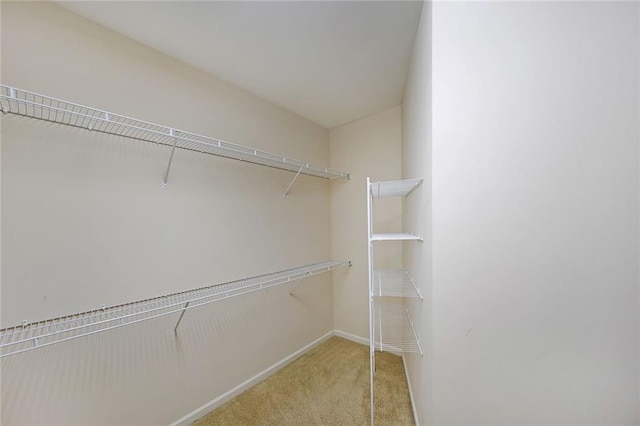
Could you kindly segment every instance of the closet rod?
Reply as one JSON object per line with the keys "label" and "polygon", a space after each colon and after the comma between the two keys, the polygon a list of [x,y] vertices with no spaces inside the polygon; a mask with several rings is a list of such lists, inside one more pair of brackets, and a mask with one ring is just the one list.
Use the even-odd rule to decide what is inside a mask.
{"label": "closet rod", "polygon": [[[342,178],[350,178],[348,173],[328,169],[324,167],[213,138],[168,127],[54,98],[9,86],[0,84],[0,110],[4,112],[114,135],[155,143],[161,145],[223,157],[302,174],[329,179]],[[169,164],[163,182],[166,187],[170,164]]]}
{"label": "closet rod", "polygon": [[[25,321],[22,325],[0,329],[0,358],[24,352],[77,338],[176,313],[181,312],[180,321],[185,310],[278,285],[287,283],[342,267],[351,265],[351,261],[336,261],[332,260],[281,271],[199,288],[139,301],[124,304],[32,323]],[[174,330],[177,334],[178,321]]]}

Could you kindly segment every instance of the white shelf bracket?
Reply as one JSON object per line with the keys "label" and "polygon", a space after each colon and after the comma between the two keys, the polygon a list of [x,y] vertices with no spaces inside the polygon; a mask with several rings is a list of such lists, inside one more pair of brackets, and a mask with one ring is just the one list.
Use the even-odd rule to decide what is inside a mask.
{"label": "white shelf bracket", "polygon": [[178,320],[174,329],[174,333],[177,337],[177,330],[179,325],[182,320],[187,308],[188,308],[190,301],[186,302],[183,308]]}
{"label": "white shelf bracket", "polygon": [[290,297],[294,291],[298,286],[307,276],[308,275],[305,275],[297,281],[297,282],[294,286],[289,293]]}
{"label": "white shelf bracket", "polygon": [[286,197],[294,183],[298,177],[305,166],[303,165],[302,165],[282,195]]}
{"label": "white shelf bracket", "polygon": [[[174,142],[173,143],[166,171],[163,180],[163,189],[168,189],[168,178],[174,155],[178,139],[174,138]],[[172,137],[174,137],[174,130],[175,129],[170,129],[168,134]]]}

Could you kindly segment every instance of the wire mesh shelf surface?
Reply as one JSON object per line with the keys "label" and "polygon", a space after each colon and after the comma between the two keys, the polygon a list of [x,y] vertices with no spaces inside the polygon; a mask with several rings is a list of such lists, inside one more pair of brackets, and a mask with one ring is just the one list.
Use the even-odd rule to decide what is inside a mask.
{"label": "wire mesh shelf surface", "polygon": [[382,297],[386,296],[397,297],[404,297],[423,298],[420,292],[412,278],[406,270],[398,269],[382,269],[373,271],[373,295]]}
{"label": "wire mesh shelf surface", "polygon": [[383,301],[379,299],[374,305],[374,330],[373,345],[375,350],[394,352],[410,352],[423,354],[408,308],[403,303]]}
{"label": "wire mesh shelf surface", "polygon": [[349,178],[348,173],[331,170],[327,168],[221,140],[184,131],[112,113],[0,84],[0,107],[3,112],[15,114],[104,133],[136,139],[177,148],[229,158],[279,169],[322,178]]}
{"label": "wire mesh shelf surface", "polygon": [[389,181],[371,182],[370,185],[371,194],[373,198],[378,198],[397,197],[406,196],[422,183],[423,178],[412,179]]}
{"label": "wire mesh shelf surface", "polygon": [[400,241],[409,240],[424,241],[421,237],[411,234],[405,233],[390,233],[386,234],[372,234],[371,239],[373,241]]}
{"label": "wire mesh shelf surface", "polygon": [[286,270],[199,288],[158,297],[66,316],[7,328],[0,330],[0,358],[45,346],[167,315],[200,306],[285,283],[303,279],[307,277],[349,265],[349,261],[328,261]]}

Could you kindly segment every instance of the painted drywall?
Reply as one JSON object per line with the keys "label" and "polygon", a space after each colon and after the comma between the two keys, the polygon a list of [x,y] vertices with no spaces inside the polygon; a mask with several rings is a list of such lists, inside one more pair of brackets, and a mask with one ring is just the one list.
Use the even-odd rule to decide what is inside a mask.
{"label": "painted drywall", "polygon": [[[331,243],[332,255],[341,258],[347,256],[354,262],[348,274],[335,274],[333,291],[334,319],[335,329],[351,336],[346,336],[358,341],[369,341],[368,308],[367,213],[367,201],[366,178],[370,177],[374,181],[399,179],[401,175],[401,108],[397,107],[330,130],[330,167],[349,170],[351,177],[349,181],[336,181],[331,183]],[[398,199],[376,199],[373,220],[375,232],[400,232],[402,226],[401,205]],[[390,242],[376,245],[374,260],[379,268],[399,268],[402,263],[402,252],[400,243]]]}
{"label": "painted drywall", "polygon": [[431,17],[432,2],[426,2],[423,6],[419,25],[414,42],[411,62],[402,104],[402,177],[406,179],[420,177],[424,179],[422,184],[404,199],[402,208],[404,225],[423,237],[423,243],[408,242],[403,244],[403,263],[406,270],[410,273],[423,296],[423,300],[407,300],[407,306],[414,322],[421,345],[424,354],[405,354],[408,381],[411,387],[414,405],[414,415],[418,424],[427,424],[427,417],[433,410],[433,393],[431,387],[432,375],[433,341],[432,335],[433,323],[432,317],[433,307],[432,266],[432,167],[431,152],[432,148],[431,129]]}
{"label": "painted drywall", "polygon": [[[429,102],[414,102],[429,92],[429,57],[431,53],[432,89],[432,196],[420,214],[432,213],[432,253],[431,312],[421,321],[421,333],[432,345],[431,354],[421,359],[411,356],[408,365],[423,424],[638,424],[639,319],[638,314],[638,167],[640,71],[638,64],[639,24],[638,3],[577,2],[473,3],[435,2],[430,20],[432,43],[417,42],[411,73],[420,76],[408,84],[404,106],[404,164],[418,170],[411,159],[420,152],[412,135],[424,135],[424,124],[409,117],[424,114],[428,129]],[[424,264],[429,264],[429,253],[421,253]]]}
{"label": "painted drywall", "polygon": [[[160,187],[169,156],[169,148],[8,115],[2,116],[2,327],[87,310],[287,268],[331,258],[329,181],[302,175],[286,198],[281,194],[293,177],[291,173],[194,153],[176,151],[166,191]],[[324,274],[305,281],[291,297],[286,285],[187,312],[175,338],[172,331],[178,316],[167,317],[2,359],[2,424],[168,424],[236,386],[333,329],[331,275]],[[2,2],[2,83],[321,164],[329,164],[327,130],[93,23],[51,3]]]}

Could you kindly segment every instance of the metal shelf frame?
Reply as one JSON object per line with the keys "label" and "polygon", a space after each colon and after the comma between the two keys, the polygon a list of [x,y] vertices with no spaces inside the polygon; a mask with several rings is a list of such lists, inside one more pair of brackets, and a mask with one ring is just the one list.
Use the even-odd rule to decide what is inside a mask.
{"label": "metal shelf frame", "polygon": [[208,286],[116,306],[104,307],[99,309],[31,323],[25,322],[21,325],[0,329],[0,358],[90,335],[180,312],[181,313],[174,329],[175,334],[186,310],[286,283],[297,282],[289,294],[307,277],[326,272],[342,267],[351,265],[351,261],[336,261],[332,260],[286,270]]}
{"label": "metal shelf frame", "polygon": [[371,425],[374,426],[374,393],[375,351],[389,351],[397,353],[414,352],[423,354],[409,311],[405,305],[396,303],[387,304],[388,298],[406,298],[411,297],[424,299],[407,270],[374,270],[374,263],[373,250],[374,242],[395,241],[424,241],[421,237],[413,234],[403,233],[373,234],[373,200],[378,198],[399,197],[404,197],[410,194],[423,182],[423,178],[374,182],[367,178],[367,209],[369,288],[369,322],[370,344],[370,401]]}
{"label": "metal shelf frame", "polygon": [[286,195],[300,174],[329,179],[350,178],[348,173],[333,170],[309,163],[222,140],[177,129],[78,104],[9,86],[0,84],[0,110],[4,113],[9,113],[118,136],[130,138],[167,146],[171,148],[168,164],[163,179],[163,188],[168,188],[168,177],[176,148],[233,159],[283,170],[296,174],[284,193]]}

